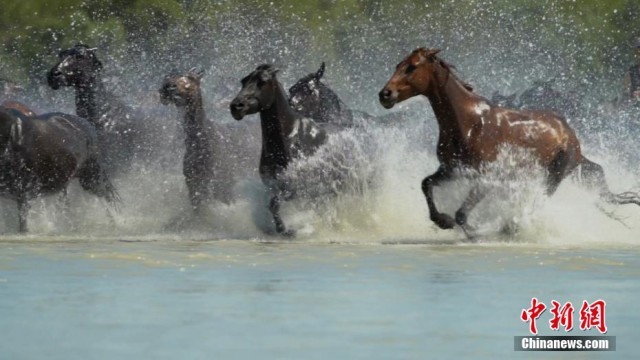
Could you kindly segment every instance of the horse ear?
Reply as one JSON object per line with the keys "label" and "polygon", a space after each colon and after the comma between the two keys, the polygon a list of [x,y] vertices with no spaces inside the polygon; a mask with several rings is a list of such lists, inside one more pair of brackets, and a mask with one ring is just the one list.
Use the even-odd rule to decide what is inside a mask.
{"label": "horse ear", "polygon": [[321,79],[323,75],[325,70],[325,62],[323,61],[319,69],[316,73],[314,77],[316,80],[320,80],[320,77]]}
{"label": "horse ear", "polygon": [[426,52],[425,56],[428,58],[432,58],[436,56],[442,50],[438,49],[427,49]]}
{"label": "horse ear", "polygon": [[188,75],[189,75],[198,80],[201,80],[204,75],[204,70],[202,69],[197,69],[195,66],[188,71]]}

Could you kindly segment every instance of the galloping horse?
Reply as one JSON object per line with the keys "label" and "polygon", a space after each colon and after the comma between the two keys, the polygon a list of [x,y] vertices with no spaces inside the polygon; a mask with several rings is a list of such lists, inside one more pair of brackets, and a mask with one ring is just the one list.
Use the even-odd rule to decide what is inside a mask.
{"label": "galloping horse", "polygon": [[183,127],[185,134],[185,152],[183,162],[183,170],[192,207],[196,213],[200,211],[203,202],[214,199],[230,204],[234,199],[233,188],[239,181],[256,175],[256,166],[258,162],[259,144],[259,125],[253,123],[237,124],[218,124],[207,119],[203,105],[201,87],[202,71],[192,69],[185,72],[173,71],[166,76],[159,91],[161,103],[165,105],[172,103],[183,112]]}
{"label": "galloping horse", "polygon": [[423,180],[422,189],[426,198],[432,221],[442,229],[452,229],[457,223],[467,232],[467,215],[484,197],[482,186],[476,184],[455,215],[455,219],[449,215],[439,212],[433,200],[433,189],[444,181],[452,179],[456,168],[469,167],[482,173],[483,164],[495,161],[502,146],[507,145],[530,149],[541,166],[548,170],[547,181],[547,195],[553,194],[562,180],[579,167],[586,185],[597,189],[604,200],[618,204],[640,204],[640,195],[631,192],[612,194],[608,188],[602,167],[582,155],[579,141],[565,119],[552,112],[528,110],[516,111],[493,106],[484,98],[473,93],[468,86],[457,78],[450,65],[438,57],[439,49],[418,48],[397,65],[395,72],[379,94],[380,103],[389,110],[396,104],[414,96],[421,95],[428,97],[439,125],[439,138],[437,146],[437,157],[441,165],[436,172]]}
{"label": "galloping horse", "polygon": [[[139,151],[147,146],[143,138],[142,125],[137,122],[135,112],[123,103],[107,90],[102,80],[102,64],[96,55],[96,49],[82,44],[78,44],[73,47],[59,52],[59,62],[51,68],[47,75],[48,84],[52,89],[56,90],[63,86],[75,87],[76,114],[86,119],[95,126],[101,151],[103,151],[105,160],[109,168],[117,168],[130,162],[134,151]],[[143,131],[151,131],[148,125]]]}
{"label": "galloping horse", "polygon": [[95,129],[85,119],[72,115],[60,113],[48,113],[34,117],[28,116],[17,110],[0,107],[0,146],[3,150],[0,156],[0,194],[16,199],[19,211],[19,232],[26,232],[29,201],[41,195],[55,193],[65,189],[72,178],[77,177],[82,187],[89,192],[110,202],[118,200],[117,192],[104,172],[97,147]]}
{"label": "galloping horse", "polygon": [[252,72],[241,80],[242,88],[230,105],[231,114],[237,120],[241,120],[245,115],[260,113],[262,133],[262,147],[259,168],[261,179],[272,195],[269,208],[274,220],[276,231],[280,234],[290,236],[294,235],[291,230],[287,230],[279,214],[280,201],[292,198],[294,195],[289,185],[281,176],[291,162],[298,158],[311,155],[323,144],[327,141],[328,134],[311,119],[301,117],[290,107],[284,90],[276,77],[277,69],[270,65],[260,65]]}
{"label": "galloping horse", "polygon": [[[289,89],[289,103],[292,108],[303,116],[308,117],[319,123],[333,123],[341,125],[350,126],[354,125],[354,114],[338,96],[335,92],[321,81],[325,71],[325,64],[323,61],[321,66],[315,73],[311,73],[300,79],[292,86]],[[369,115],[363,113],[364,116]]]}
{"label": "galloping horse", "polygon": [[307,75],[297,81],[294,85],[289,88],[289,103],[292,108],[303,116],[312,119],[322,126],[324,124],[332,124],[345,127],[351,127],[373,122],[383,125],[394,124],[398,124],[398,120],[403,118],[401,113],[393,113],[388,115],[378,116],[374,116],[362,111],[349,109],[334,90],[321,81],[325,71],[325,64],[323,61],[320,67],[316,72]]}

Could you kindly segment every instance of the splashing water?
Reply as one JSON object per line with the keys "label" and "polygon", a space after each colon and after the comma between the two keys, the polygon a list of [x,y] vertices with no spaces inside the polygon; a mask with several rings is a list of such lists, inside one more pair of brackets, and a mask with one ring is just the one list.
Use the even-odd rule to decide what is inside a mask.
{"label": "splashing water", "polygon": [[[495,13],[491,1],[474,6],[459,19],[453,18],[452,3],[420,10],[414,3],[386,13],[384,7],[371,10],[369,19],[353,15],[353,29],[325,17],[323,26],[337,33],[343,53],[336,55],[327,50],[321,35],[310,32],[305,26],[306,18],[286,15],[286,10],[258,5],[254,11],[214,15],[216,25],[191,34],[190,27],[176,27],[158,51],[146,51],[100,50],[104,60],[106,85],[145,116],[154,117],[154,131],[167,139],[158,153],[134,166],[131,172],[113,179],[124,201],[119,212],[111,215],[100,202],[85,194],[75,185],[70,189],[70,208],[63,212],[57,196],[37,201],[30,217],[32,231],[41,234],[130,237],[177,236],[216,238],[261,238],[270,221],[260,179],[248,179],[236,186],[242,197],[233,205],[212,204],[208,215],[192,223],[179,234],[165,230],[166,223],[191,211],[181,170],[183,148],[180,119],[175,110],[160,106],[155,92],[168,68],[200,66],[206,70],[203,85],[206,109],[212,122],[232,122],[224,100],[238,90],[240,77],[259,63],[270,62],[280,67],[283,83],[288,84],[317,66],[320,60],[330,57],[325,77],[351,107],[374,114],[384,114],[375,97],[399,57],[418,46],[443,47],[443,57],[458,66],[461,78],[474,84],[478,92],[487,96],[494,90],[519,90],[551,73],[559,75],[557,81],[565,90],[577,84],[588,93],[582,99],[590,99],[599,91],[595,78],[580,79],[579,69],[571,69],[572,57],[581,56],[580,32],[566,25],[557,29],[570,43],[563,48],[555,48],[545,41],[545,31],[523,32],[519,37],[499,35],[506,22],[517,30],[526,25],[508,19],[508,13]],[[460,231],[440,231],[431,224],[421,186],[422,179],[436,170],[438,163],[434,153],[437,128],[427,101],[417,100],[408,105],[412,114],[405,125],[376,128],[370,125],[360,132],[348,130],[334,137],[316,155],[293,164],[286,175],[295,180],[302,196],[283,207],[283,215],[305,240],[379,242],[399,240],[434,241],[465,238]],[[516,174],[505,173],[513,161],[526,156],[513,149],[505,152],[497,163],[488,166],[485,182],[493,190],[470,215],[470,221],[487,235],[485,240],[540,242],[569,245],[615,241],[631,244],[640,226],[640,210],[632,207],[610,207],[569,181],[564,181],[553,198],[543,196],[543,171],[530,163],[526,171]],[[637,110],[613,111],[601,107],[581,119],[568,119],[578,127],[584,153],[603,165],[613,191],[639,187],[638,174]],[[40,88],[27,96],[42,110],[74,112],[71,91],[55,92]],[[469,182],[457,181],[436,190],[436,201],[449,213],[453,213],[468,191]],[[17,218],[14,202],[0,199],[2,232],[12,233]],[[423,33],[407,35],[400,24],[410,18]],[[465,24],[468,32],[455,31],[458,24]],[[586,107],[595,108],[591,100],[584,100]],[[556,5],[547,4],[545,10],[551,12]],[[561,59],[549,64],[548,58]],[[499,235],[504,228],[513,230]]]}

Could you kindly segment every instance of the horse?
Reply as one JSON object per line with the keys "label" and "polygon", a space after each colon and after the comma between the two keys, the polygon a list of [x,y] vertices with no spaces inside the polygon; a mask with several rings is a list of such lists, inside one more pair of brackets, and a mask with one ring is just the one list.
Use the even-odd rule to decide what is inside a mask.
{"label": "horse", "polygon": [[318,125],[311,119],[303,117],[290,107],[285,91],[276,77],[278,70],[271,65],[259,65],[253,72],[241,80],[242,87],[240,91],[230,104],[230,112],[234,119],[241,120],[246,116],[251,114],[260,113],[262,144],[259,167],[259,173],[263,183],[272,196],[269,205],[277,233],[286,236],[293,236],[294,232],[287,229],[279,213],[281,200],[288,200],[294,197],[294,191],[291,186],[282,176],[286,169],[294,160],[314,154],[319,147],[326,143],[329,135],[326,129]]}
{"label": "horse", "polygon": [[35,116],[35,111],[30,108],[30,107],[19,101],[15,100],[20,94],[24,92],[24,88],[15,82],[11,80],[3,78],[0,78],[0,82],[1,86],[0,91],[0,99],[4,99],[0,105],[5,108],[9,108],[14,109],[28,116]]}
{"label": "horse", "polygon": [[203,204],[207,201],[216,200],[229,204],[235,199],[233,188],[239,181],[256,176],[259,150],[259,127],[257,123],[223,125],[208,121],[204,110],[201,88],[201,82],[204,72],[193,68],[185,72],[174,70],[165,77],[159,90],[160,100],[163,105],[173,104],[181,110],[183,119],[182,123],[185,136],[185,151],[183,161],[183,171],[192,207],[195,213],[199,213]]}
{"label": "horse", "polygon": [[365,124],[373,122],[384,125],[397,123],[402,114],[395,113],[381,116],[374,116],[365,112],[356,110],[350,110],[337,93],[324,83],[321,80],[325,72],[325,62],[322,62],[320,68],[315,72],[309,74],[301,78],[293,85],[289,89],[289,103],[292,108],[303,116],[313,119],[317,124],[332,124],[345,127],[361,126]]}
{"label": "horse", "polygon": [[73,115],[61,113],[48,113],[37,116],[29,116],[15,109],[0,107],[0,146],[3,150],[0,156],[0,195],[16,199],[19,212],[19,232],[28,232],[27,218],[31,200],[40,196],[65,191],[71,179],[77,178],[83,189],[112,203],[119,201],[117,192],[104,171],[99,152],[96,145],[96,135],[94,127],[84,119]]}
{"label": "horse", "polygon": [[110,170],[115,170],[131,162],[132,155],[146,151],[149,144],[147,139],[142,136],[150,131],[149,127],[137,121],[138,116],[133,110],[122,102],[113,94],[106,89],[101,76],[103,66],[96,54],[96,48],[91,48],[83,44],[77,44],[71,48],[60,51],[59,60],[47,73],[47,83],[54,90],[64,87],[73,87],[75,91],[76,115],[86,119],[95,126],[97,133],[99,146],[104,154],[105,161]]}
{"label": "horse", "polygon": [[516,109],[527,109],[550,110],[557,112],[569,118],[578,118],[584,115],[584,110],[580,104],[580,100],[577,94],[573,93],[563,93],[553,88],[554,79],[547,81],[538,80],[534,82],[532,86],[526,89],[518,96],[518,92],[510,95],[503,95],[496,91],[492,95],[491,102],[496,106]]}
{"label": "horse", "polygon": [[397,65],[394,73],[379,93],[379,101],[383,107],[390,109],[396,104],[418,95],[423,95],[429,100],[439,127],[439,138],[437,146],[437,157],[440,165],[437,171],[422,181],[422,190],[426,198],[431,220],[441,229],[450,229],[459,224],[468,236],[471,228],[467,223],[468,213],[482,200],[486,193],[479,183],[474,185],[454,217],[438,211],[433,198],[433,190],[443,182],[454,178],[460,168],[469,168],[482,175],[483,165],[496,161],[500,149],[506,145],[528,149],[533,153],[539,165],[547,170],[546,192],[549,196],[554,193],[562,180],[576,170],[580,171],[584,185],[597,190],[603,200],[616,204],[635,204],[640,206],[640,196],[633,192],[614,194],[609,190],[602,167],[586,158],[582,153],[580,143],[575,133],[564,118],[551,111],[525,110],[518,111],[494,106],[486,99],[472,92],[469,86],[457,78],[451,65],[439,58],[439,49],[417,48]]}
{"label": "horse", "polygon": [[4,100],[0,105],[0,106],[5,108],[6,109],[12,109],[17,111],[28,117],[32,117],[36,116],[36,112],[29,107],[21,102],[13,100]]}
{"label": "horse", "polygon": [[[341,125],[350,126],[354,126],[354,114],[339,97],[334,91],[321,81],[325,71],[325,62],[322,62],[321,66],[316,72],[308,74],[297,81],[294,85],[289,88],[289,103],[291,107],[305,117],[311,118],[318,123],[333,123]],[[362,112],[361,114],[370,120],[371,116]]]}

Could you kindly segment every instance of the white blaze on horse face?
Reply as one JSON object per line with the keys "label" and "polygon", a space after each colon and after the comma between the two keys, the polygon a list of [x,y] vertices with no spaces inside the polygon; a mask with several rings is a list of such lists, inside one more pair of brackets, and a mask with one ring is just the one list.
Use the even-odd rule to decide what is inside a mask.
{"label": "white blaze on horse face", "polygon": [[62,66],[64,67],[68,66],[70,61],[71,56],[67,56],[60,64],[61,68]]}

